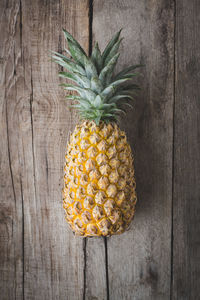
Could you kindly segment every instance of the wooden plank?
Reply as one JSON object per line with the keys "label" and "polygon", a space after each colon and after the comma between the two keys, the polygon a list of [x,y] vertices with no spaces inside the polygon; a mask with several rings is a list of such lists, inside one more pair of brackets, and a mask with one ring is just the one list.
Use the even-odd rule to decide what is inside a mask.
{"label": "wooden plank", "polygon": [[[85,245],[85,289],[84,296],[83,300],[88,299],[94,300],[98,299],[99,300],[103,300],[107,299],[108,290],[107,289],[107,276],[106,257],[105,238],[101,237],[95,237],[91,238],[86,238]],[[90,1],[89,12],[89,52],[90,54],[95,41],[92,38],[92,34],[93,30],[92,26],[93,12],[93,1]]]}
{"label": "wooden plank", "polygon": [[97,300],[95,299],[102,300],[107,299],[107,294],[106,271],[106,264],[105,251],[104,238],[100,237],[98,238],[94,237],[92,238],[87,238],[86,247],[86,270],[85,268],[86,282],[85,299],[86,299]]}
{"label": "wooden plank", "polygon": [[139,81],[143,90],[137,98],[134,111],[129,113],[126,119],[122,121],[122,126],[126,131],[132,147],[134,147],[138,198],[135,218],[129,231],[122,235],[108,238],[108,264],[110,299],[135,299],[139,300],[148,299],[169,299],[170,295],[171,227],[172,176],[173,104],[173,78],[174,12],[173,1],[125,1],[121,0],[115,1],[110,0],[104,1],[94,1],[93,22],[93,39],[99,41],[102,50],[113,33],[123,27],[122,35],[124,39],[122,43],[120,61],[117,69],[136,63],[142,63],[146,65],[143,71],[143,76]]}
{"label": "wooden plank", "polygon": [[23,196],[21,190],[22,164],[21,157],[19,157],[21,132],[20,131],[20,110],[25,103],[18,93],[18,89],[22,89],[25,95],[26,91],[22,78],[22,59],[20,43],[20,5],[19,1],[1,1],[0,8],[0,62],[1,66],[0,79],[0,138],[1,142],[0,153],[0,193],[1,197],[0,212],[0,296],[2,300],[15,299],[23,299]]}
{"label": "wooden plank", "polygon": [[[54,62],[50,63],[49,50],[59,51],[64,48],[64,39],[61,31],[63,27],[70,31],[87,49],[88,45],[88,1],[81,0],[77,1],[24,1],[22,3],[22,43],[24,59],[24,77],[30,91],[29,98],[30,105],[29,112],[31,119],[31,138],[32,152],[29,158],[33,162],[32,185],[35,190],[30,191],[30,184],[28,178],[28,167],[24,175],[22,184],[24,196],[24,243],[25,247],[24,266],[24,291],[25,299],[82,299],[84,291],[84,275],[83,271],[84,263],[83,240],[74,237],[64,219],[64,212],[62,208],[62,200],[61,189],[63,185],[63,169],[65,148],[69,131],[73,129],[75,119],[65,103],[63,90],[58,86],[58,68]],[[26,140],[24,140],[24,149],[26,152]]]}
{"label": "wooden plank", "polygon": [[174,236],[173,243],[174,247],[173,260],[173,288],[172,299],[179,299],[183,300],[194,299],[199,299],[200,291],[200,220],[199,216],[200,212],[200,203],[199,199],[200,191],[199,185],[200,177],[200,107],[199,103],[200,87],[199,85],[200,77],[199,69],[200,65],[200,34],[200,21],[199,17],[200,9],[200,5],[199,1],[190,1],[184,0],[182,1],[176,0],[176,54],[175,109],[174,123],[175,127],[174,150],[174,195],[173,199],[174,207],[173,230]]}

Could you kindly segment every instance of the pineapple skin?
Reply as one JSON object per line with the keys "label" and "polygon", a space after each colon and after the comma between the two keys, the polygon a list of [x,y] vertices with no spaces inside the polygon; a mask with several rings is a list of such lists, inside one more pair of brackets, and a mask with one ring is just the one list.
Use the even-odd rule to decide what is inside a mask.
{"label": "pineapple skin", "polygon": [[124,131],[121,131],[116,123],[108,123],[102,122],[98,125],[93,121],[86,121],[76,127],[70,138],[67,148],[66,159],[64,170],[63,206],[66,213],[66,219],[75,234],[83,237],[92,236],[108,236],[123,233],[129,226],[135,212],[135,206],[137,201],[132,152]]}

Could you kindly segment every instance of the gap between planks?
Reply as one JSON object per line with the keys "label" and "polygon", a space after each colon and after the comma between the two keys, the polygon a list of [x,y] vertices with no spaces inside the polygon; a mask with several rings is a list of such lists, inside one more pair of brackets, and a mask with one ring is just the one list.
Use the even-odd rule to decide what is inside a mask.
{"label": "gap between planks", "polygon": [[173,298],[173,256],[174,238],[173,234],[174,226],[174,220],[173,222],[174,214],[174,208],[173,210],[174,202],[174,176],[175,156],[175,102],[176,78],[175,80],[176,72],[176,0],[174,0],[174,37],[173,35],[174,40],[173,49],[173,78],[173,123],[172,150],[172,187],[171,206],[171,267],[170,286],[170,300],[174,299]]}
{"label": "gap between planks", "polygon": [[[86,300],[86,296],[87,278],[87,237],[85,237],[83,243],[84,262],[83,275],[84,278],[83,283],[83,300]],[[93,0],[89,0],[89,43],[88,52],[90,56],[92,52],[93,42],[93,30],[92,26],[93,22]],[[111,299],[110,298],[109,293],[109,283],[108,264],[108,258],[107,241],[107,237],[104,237],[104,244],[105,254],[105,258],[106,284],[106,290],[107,300]]]}

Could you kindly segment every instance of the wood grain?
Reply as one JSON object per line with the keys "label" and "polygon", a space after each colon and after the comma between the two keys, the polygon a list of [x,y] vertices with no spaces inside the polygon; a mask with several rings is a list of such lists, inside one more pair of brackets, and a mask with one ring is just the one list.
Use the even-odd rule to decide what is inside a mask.
{"label": "wood grain", "polygon": [[[1,142],[0,153],[0,193],[1,197],[0,208],[0,296],[2,300],[15,299],[23,299],[23,204],[24,202],[21,181],[22,181],[23,165],[23,160],[20,154],[22,149],[21,144],[22,134],[29,141],[27,134],[29,130],[28,124],[22,133],[20,130],[20,110],[23,104],[22,97],[28,94],[22,78],[22,69],[23,69],[20,32],[20,5],[18,1],[1,1],[0,16],[0,35],[1,39],[0,50],[0,64],[1,68],[0,77],[0,138]],[[19,96],[19,90],[23,91]],[[29,146],[27,146],[27,153],[29,150]]]}
{"label": "wood grain", "polygon": [[127,132],[132,147],[134,147],[138,198],[135,219],[129,231],[121,236],[112,237],[108,239],[108,262],[110,299],[169,299],[170,295],[171,259],[171,216],[172,182],[173,99],[173,60],[174,30],[173,16],[174,12],[173,1],[98,1],[94,2],[93,23],[93,39],[99,41],[102,50],[113,33],[123,27],[122,35],[124,39],[122,45],[118,68],[136,63],[142,63],[146,65],[143,71],[143,75],[140,79],[142,90],[141,94],[137,96],[137,100],[134,111],[128,114],[127,120],[122,120],[122,126]]}
{"label": "wood grain", "polygon": [[[65,300],[163,300],[167,299],[180,300],[198,300],[200,292],[200,217],[199,185],[200,175],[200,111],[199,98],[200,40],[199,36],[200,26],[200,5],[198,0],[126,0],[76,0],[35,1],[27,0],[1,0],[0,5],[0,157],[0,299],[5,300]],[[135,218],[128,232],[122,235],[108,238],[86,238],[74,237],[65,220],[62,205],[63,168],[67,139],[78,120],[77,114],[66,104],[63,89],[59,87],[58,66],[50,60],[50,49],[61,52],[65,45],[62,33],[62,26],[71,32],[87,51],[97,40],[102,50],[115,31],[123,27],[121,53],[117,70],[134,63],[145,63],[142,74],[137,80],[143,90],[136,96],[135,109],[121,121],[121,127],[126,131],[134,153],[135,160],[138,200]]]}
{"label": "wood grain", "polygon": [[175,134],[174,141],[174,193],[173,232],[174,236],[173,241],[173,288],[172,299],[190,300],[199,299],[200,291],[200,188],[199,184],[200,180],[200,101],[199,97],[200,93],[200,88],[199,84],[200,80],[200,33],[200,21],[199,17],[200,11],[200,5],[199,1],[190,1],[184,0],[176,2],[176,52],[175,67],[176,71],[175,92],[174,129]]}
{"label": "wood grain", "polygon": [[88,49],[88,1],[56,1],[52,2],[32,1],[16,1],[8,4],[5,0],[3,4],[3,24],[1,38],[4,38],[1,57],[4,69],[2,81],[4,92],[1,109],[2,123],[2,138],[5,142],[2,151],[1,183],[5,200],[2,202],[1,221],[1,237],[4,246],[2,250],[1,279],[2,291],[4,299],[81,299],[83,295],[84,283],[83,264],[84,266],[83,240],[74,238],[64,219],[61,191],[65,148],[69,131],[73,129],[74,121],[71,114],[64,101],[64,95],[59,86],[57,66],[50,61],[49,50],[60,51],[64,46],[64,41],[61,32],[62,27],[66,28]]}
{"label": "wood grain", "polygon": [[66,143],[69,132],[74,126],[73,112],[70,112],[64,99],[64,93],[59,86],[58,75],[58,67],[49,59],[49,50],[59,51],[65,47],[62,31],[62,26],[69,31],[87,48],[88,44],[88,1],[49,1],[44,3],[40,1],[22,1],[22,14],[25,25],[23,31],[23,39],[26,61],[25,68],[26,76],[31,84],[31,113],[34,172],[35,204],[32,199],[25,207],[25,298],[30,299],[82,299],[84,290],[84,276],[83,269],[84,263],[83,240],[75,238],[65,222],[62,206],[62,194],[61,196],[64,156]]}
{"label": "wood grain", "polygon": [[86,284],[85,299],[97,300],[105,300],[107,299],[107,295],[106,272],[106,267],[105,250],[104,239],[101,237],[97,238],[93,237],[95,238],[87,238],[86,249],[86,271],[85,275],[86,280]]}

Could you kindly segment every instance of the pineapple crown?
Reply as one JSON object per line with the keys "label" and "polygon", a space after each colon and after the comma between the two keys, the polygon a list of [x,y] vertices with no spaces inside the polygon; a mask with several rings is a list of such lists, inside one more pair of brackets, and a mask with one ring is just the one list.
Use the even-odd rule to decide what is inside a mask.
{"label": "pineapple crown", "polygon": [[52,59],[66,70],[68,72],[59,72],[59,76],[69,79],[76,84],[61,84],[66,90],[75,91],[79,94],[79,96],[70,94],[66,96],[68,99],[77,101],[72,106],[78,109],[81,119],[93,120],[98,125],[100,121],[108,122],[117,120],[120,113],[125,113],[124,104],[132,108],[129,100],[132,100],[134,91],[140,89],[138,85],[129,82],[131,79],[138,74],[133,71],[142,65],[133,65],[124,69],[115,75],[114,73],[114,69],[117,63],[119,56],[118,50],[121,42],[120,36],[121,30],[115,34],[107,45],[102,54],[96,41],[92,53],[88,56],[81,46],[73,37],[70,33],[63,29],[64,35],[68,44],[68,49],[65,49],[67,56],[53,51]]}

